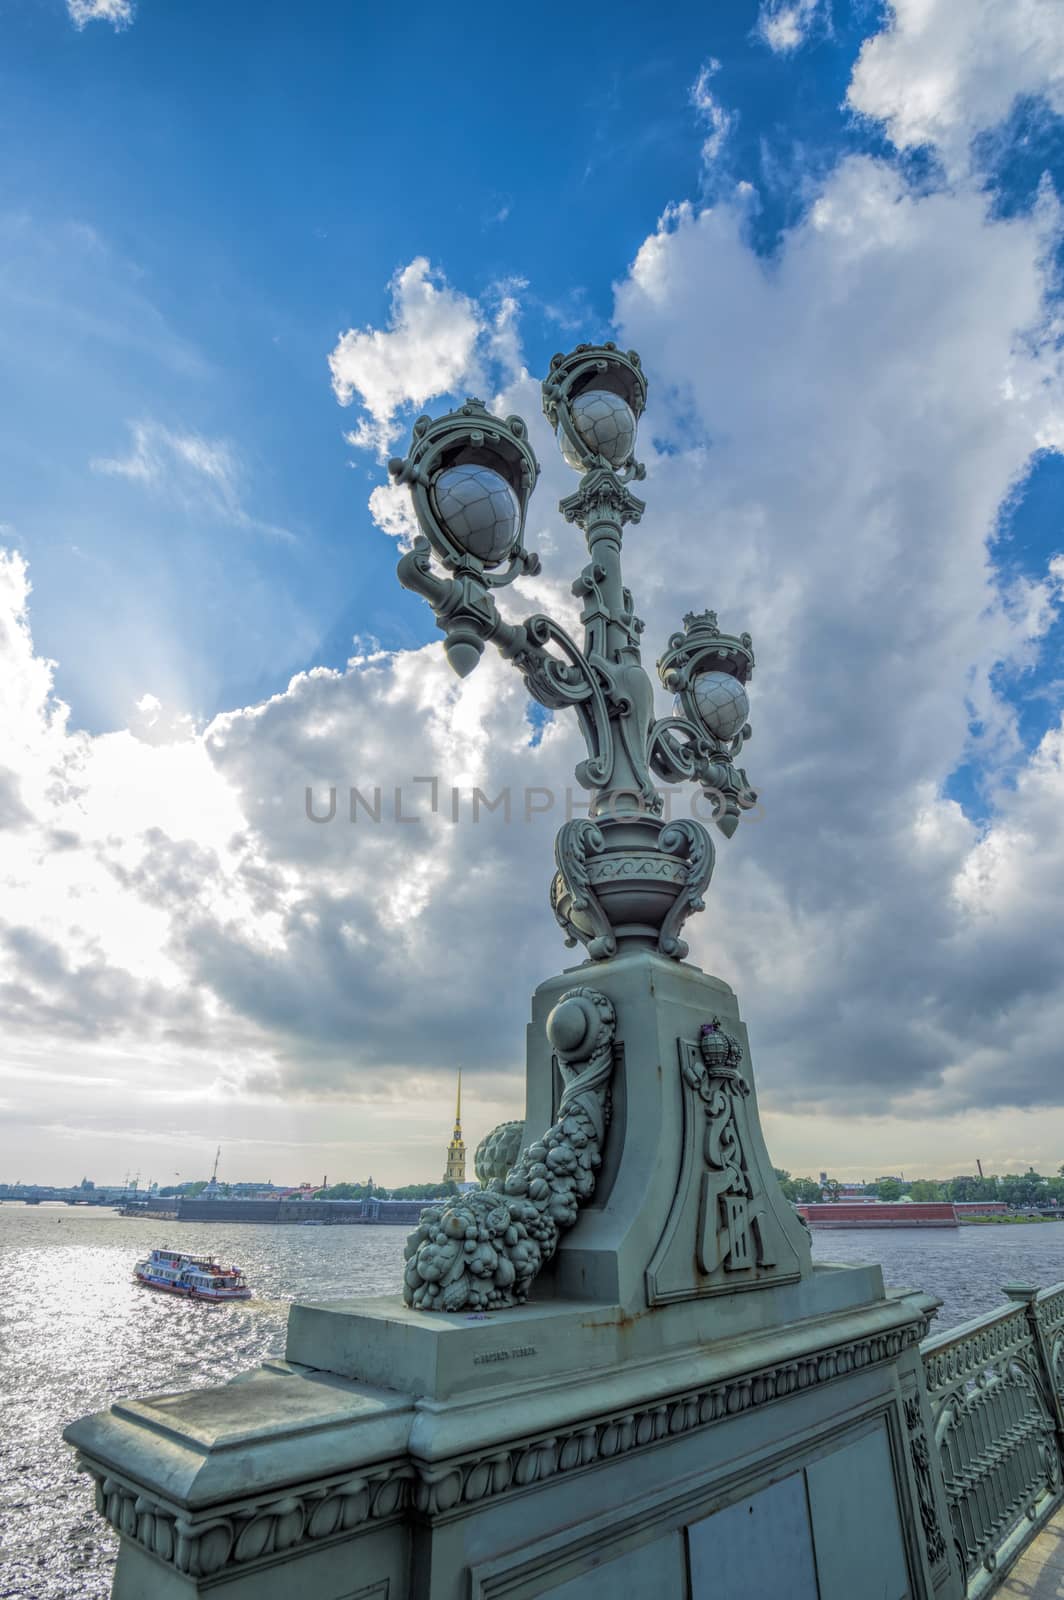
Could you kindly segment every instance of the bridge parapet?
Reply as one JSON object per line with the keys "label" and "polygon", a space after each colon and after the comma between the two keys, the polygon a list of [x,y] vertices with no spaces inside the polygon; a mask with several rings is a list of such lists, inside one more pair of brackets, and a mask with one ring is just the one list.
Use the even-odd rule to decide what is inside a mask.
{"label": "bridge parapet", "polygon": [[978,1600],[994,1592],[1023,1550],[1064,1503],[1064,1283],[1040,1291],[1029,1285],[1004,1285],[1010,1304],[923,1342],[921,1348],[933,1424],[933,1442],[941,1466],[958,1566],[965,1575],[967,1600]]}

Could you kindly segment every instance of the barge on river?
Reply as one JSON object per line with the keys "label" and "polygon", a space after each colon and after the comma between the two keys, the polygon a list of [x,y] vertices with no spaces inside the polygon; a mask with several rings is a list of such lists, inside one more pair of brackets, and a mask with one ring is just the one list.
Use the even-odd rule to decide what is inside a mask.
{"label": "barge on river", "polygon": [[857,1202],[838,1201],[800,1204],[796,1208],[812,1228],[939,1227],[954,1228],[958,1226],[958,1219],[954,1204],[946,1202]]}

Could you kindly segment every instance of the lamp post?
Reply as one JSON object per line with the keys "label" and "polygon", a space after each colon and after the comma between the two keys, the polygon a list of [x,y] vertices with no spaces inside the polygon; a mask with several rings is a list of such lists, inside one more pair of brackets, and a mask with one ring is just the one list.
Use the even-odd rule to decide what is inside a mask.
{"label": "lamp post", "polygon": [[750,733],[746,687],[755,664],[750,635],[725,635],[712,611],[689,613],[657,663],[661,683],[676,697],[673,714],[655,718],[653,685],[641,661],[641,623],[620,568],[624,528],[641,520],[645,507],[628,486],[646,475],[635,455],[637,427],[646,402],[646,382],[638,355],[609,343],[555,356],[543,385],[543,405],[567,463],[582,475],[577,490],[559,504],[564,518],[584,530],[589,560],[571,587],[582,603],[583,646],[553,618],[540,612],[512,624],[500,617],[493,591],[539,569],[539,559],[523,545],[527,508],[539,470],[521,417],[494,418],[476,398],[440,419],[418,418],[409,455],[388,464],[395,481],[409,485],[421,534],[399,564],[400,582],[430,601],[449,661],[460,677],[473,671],[489,641],[520,670],[531,696],[550,710],[575,710],[588,751],[575,776],[591,794],[588,817],[570,820],[558,832],[550,903],[570,945],[583,942],[592,961],[609,959],[625,948],[644,947],[681,961],[688,951],[678,932],[689,914],[701,909],[715,861],[709,832],[696,819],[663,820],[664,800],[654,781],[698,783],[711,803],[715,823],[729,837],[756,797],[737,759]]}
{"label": "lamp post", "polygon": [[[621,572],[624,529],[640,522],[646,507],[629,486],[646,475],[634,452],[648,386],[637,354],[606,342],[555,356],[542,387],[544,411],[580,484],[559,508],[585,535],[589,560],[571,586],[582,603],[583,644],[544,612],[511,624],[499,614],[494,591],[540,568],[524,541],[527,508],[540,470],[521,417],[496,418],[475,398],[440,419],[418,418],[409,455],[389,462],[393,479],[410,487],[420,534],[397,568],[401,583],[429,600],[443,634],[446,657],[460,677],[473,671],[490,642],[519,670],[532,697],[553,711],[574,710],[587,748],[575,777],[590,793],[588,815],[565,822],[556,836],[550,903],[569,945],[586,946],[588,974],[632,953],[682,963],[689,949],[679,932],[688,915],[703,908],[715,853],[709,831],[695,818],[667,819],[658,782],[696,782],[712,804],[714,822],[729,837],[756,796],[737,760],[749,733],[747,685],[755,664],[750,635],[725,635],[712,611],[688,614],[658,661],[659,680],[675,697],[672,714],[656,717],[653,685],[640,657],[643,626]],[[405,1292],[408,1302],[423,1310],[489,1309],[519,1303],[594,1190],[611,1102],[611,1079],[619,1045],[617,1009],[604,987],[580,985],[554,997],[543,1028],[563,1087],[550,1128],[490,1177],[487,1189],[426,1211],[408,1244]],[[737,1158],[718,1174],[718,1201],[728,1205],[734,1262],[769,1268],[768,1209],[749,1170]],[[744,1095],[745,1080],[699,1077],[689,1064],[688,1079],[707,1094]],[[698,1259],[720,1265],[729,1254],[713,1236]]]}

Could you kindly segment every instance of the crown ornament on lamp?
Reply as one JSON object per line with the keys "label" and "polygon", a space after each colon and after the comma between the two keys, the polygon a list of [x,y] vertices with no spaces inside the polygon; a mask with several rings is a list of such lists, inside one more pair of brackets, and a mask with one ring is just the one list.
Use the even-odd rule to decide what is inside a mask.
{"label": "crown ornament on lamp", "polygon": [[725,1077],[734,1080],[737,1086],[741,1085],[739,1092],[747,1092],[746,1084],[739,1071],[744,1051],[738,1040],[724,1030],[720,1018],[715,1016],[711,1022],[700,1026],[699,1048],[702,1059],[711,1076],[717,1078]]}
{"label": "crown ornament on lamp", "polygon": [[576,780],[590,792],[589,814],[564,823],[557,836],[550,902],[569,944],[584,943],[590,961],[608,959],[624,948],[648,948],[681,961],[689,950],[679,931],[689,915],[702,909],[716,854],[709,833],[695,817],[667,820],[657,780],[700,785],[719,829],[729,838],[757,797],[735,760],[750,734],[747,686],[755,663],[749,634],[723,634],[714,612],[688,613],[657,665],[661,683],[675,696],[672,716],[655,717],[653,684],[640,659],[643,627],[621,574],[624,527],[640,522],[646,507],[628,486],[646,475],[634,452],[648,389],[638,354],[607,342],[553,356],[543,387],[543,408],[566,462],[581,474],[578,488],[558,509],[585,534],[589,560],[571,587],[582,604],[582,644],[545,613],[510,624],[498,612],[493,591],[539,569],[539,558],[524,547],[525,518],[539,468],[521,417],[494,418],[476,398],[441,418],[416,420],[409,454],[388,463],[394,480],[409,485],[420,534],[398,565],[400,582],[430,601],[451,667],[462,677],[473,671],[489,641],[521,672],[530,696],[552,711],[574,710],[588,751],[576,769]]}

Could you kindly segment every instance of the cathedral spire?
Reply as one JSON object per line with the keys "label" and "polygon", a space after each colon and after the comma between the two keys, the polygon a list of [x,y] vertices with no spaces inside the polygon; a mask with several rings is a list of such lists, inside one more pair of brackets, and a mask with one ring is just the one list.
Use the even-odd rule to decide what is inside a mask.
{"label": "cathedral spire", "polygon": [[445,1181],[452,1181],[462,1185],[466,1180],[466,1154],[461,1125],[461,1072],[459,1068],[458,1077],[456,1108],[453,1135],[447,1150]]}

